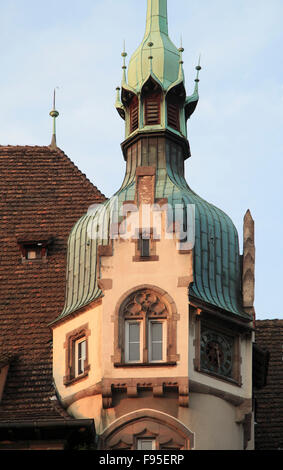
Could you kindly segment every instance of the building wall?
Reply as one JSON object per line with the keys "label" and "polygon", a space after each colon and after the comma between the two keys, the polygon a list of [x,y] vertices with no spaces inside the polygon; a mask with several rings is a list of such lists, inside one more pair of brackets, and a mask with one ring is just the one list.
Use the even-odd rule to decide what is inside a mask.
{"label": "building wall", "polygon": [[[179,253],[176,239],[166,239],[163,229],[163,235],[160,241],[156,241],[156,261],[136,261],[136,241],[119,238],[100,257],[100,284],[103,290],[103,297],[88,307],[54,326],[53,333],[54,358],[53,362],[55,382],[62,401],[70,414],[77,418],[91,418],[95,420],[96,430],[102,439],[117,422],[117,429],[122,429],[128,416],[137,414],[137,420],[142,418],[148,423],[149,429],[162,428],[164,422],[170,428],[172,419],[180,428],[180,433],[187,433],[187,446],[198,450],[203,449],[241,450],[244,446],[245,434],[244,426],[251,400],[251,338],[240,337],[240,372],[242,385],[235,385],[195,371],[194,362],[196,354],[196,316],[192,315],[189,323],[188,286],[192,279],[192,252]],[[119,351],[117,337],[119,333],[119,307],[129,295],[139,289],[151,289],[161,295],[174,314],[176,321],[176,365],[125,365]],[[85,377],[77,381],[64,385],[64,378],[66,371],[66,351],[68,335],[84,325],[88,331],[88,345],[90,369]],[[126,446],[130,435],[135,429],[139,433],[139,423],[130,423],[124,434]],[[105,442],[115,444],[115,439],[108,436]],[[160,414],[153,419],[151,415],[153,411]]]}

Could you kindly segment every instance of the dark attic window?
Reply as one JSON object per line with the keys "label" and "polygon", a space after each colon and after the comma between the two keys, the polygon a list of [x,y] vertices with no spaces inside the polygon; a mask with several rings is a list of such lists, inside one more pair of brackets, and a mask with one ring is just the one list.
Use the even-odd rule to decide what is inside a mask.
{"label": "dark attic window", "polygon": [[46,240],[37,240],[39,241],[31,240],[24,241],[19,239],[18,244],[20,248],[22,262],[32,262],[43,261],[47,259],[48,247],[51,243],[52,239]]}
{"label": "dark attic window", "polygon": [[145,102],[145,124],[148,125],[156,125],[160,124],[160,111],[161,97],[160,93],[154,93],[145,97],[144,104]]}
{"label": "dark attic window", "polygon": [[135,96],[134,96],[131,102],[130,107],[130,133],[131,133],[138,129],[139,125],[139,109],[138,98]]}
{"label": "dark attic window", "polygon": [[140,256],[143,257],[149,257],[150,255],[150,239],[148,238],[143,238],[143,236],[141,233],[139,240],[139,246]]}
{"label": "dark attic window", "polygon": [[35,244],[33,245],[29,245],[25,246],[25,259],[30,260],[42,259],[42,258],[44,255],[43,251],[44,251],[41,244]]}

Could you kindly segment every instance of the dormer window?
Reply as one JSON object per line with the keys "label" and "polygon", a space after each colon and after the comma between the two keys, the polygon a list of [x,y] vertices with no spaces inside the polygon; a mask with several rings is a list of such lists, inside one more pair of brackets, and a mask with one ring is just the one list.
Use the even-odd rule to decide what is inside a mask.
{"label": "dormer window", "polygon": [[21,252],[21,256],[22,262],[34,262],[42,260],[47,260],[47,254],[49,245],[53,242],[53,237],[47,237],[43,239],[39,236],[37,240],[34,236],[27,235],[26,238],[18,240],[18,244],[20,248]]}

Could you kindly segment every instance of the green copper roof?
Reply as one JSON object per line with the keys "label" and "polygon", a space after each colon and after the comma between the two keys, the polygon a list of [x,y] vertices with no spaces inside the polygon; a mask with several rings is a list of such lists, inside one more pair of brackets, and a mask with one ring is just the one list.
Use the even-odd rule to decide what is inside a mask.
{"label": "green copper roof", "polygon": [[[131,57],[128,68],[128,85],[133,89],[139,92],[151,73],[151,66],[150,62],[152,62],[152,73],[158,80],[164,90],[166,90],[178,79],[180,66],[180,53],[168,36],[167,4],[167,0],[148,0],[146,28],[144,37],[141,44]],[[152,55],[152,61],[148,58]],[[152,48],[148,45],[152,43]]]}
{"label": "green copper roof", "polygon": [[[172,144],[170,133],[160,127],[154,131],[157,142],[153,145],[149,144],[151,133],[147,128],[148,141],[137,157],[137,152],[128,152],[126,174],[120,190],[104,204],[82,217],[71,231],[68,243],[67,275],[66,286],[65,306],[58,320],[87,305],[102,295],[98,285],[99,274],[98,253],[98,245],[108,245],[111,238],[111,221],[119,222],[118,214],[122,213],[121,209],[124,201],[135,201],[137,166],[152,166],[156,167],[155,190],[155,199],[162,199],[166,198],[172,209],[172,222],[183,221],[183,215],[189,203],[195,205],[195,235],[193,275],[194,281],[190,288],[189,294],[208,304],[242,318],[251,319],[242,308],[241,277],[241,268],[237,230],[229,217],[222,211],[198,196],[188,185],[184,176],[184,162],[185,154],[182,145]],[[167,14],[167,0],[148,0],[147,22],[145,35],[141,45],[134,54],[129,64],[128,83],[126,83],[125,64],[123,68],[122,90],[134,90],[137,94],[150,76],[160,82],[165,94],[173,87],[183,86],[182,47],[179,52],[168,37]],[[193,95],[184,99],[183,111],[188,119],[193,112],[198,100],[198,86],[200,65],[198,65],[195,89]],[[122,117],[128,112],[120,101],[120,88],[117,89],[116,105]],[[166,139],[159,139],[159,132],[166,132]],[[184,135],[180,134],[179,139],[186,142]]]}
{"label": "green copper roof", "polygon": [[[187,204],[195,204],[195,235],[194,258],[194,282],[190,289],[190,294],[207,303],[243,318],[250,318],[243,310],[241,302],[241,274],[238,235],[235,226],[229,217],[221,210],[203,199],[190,189],[184,177],[182,151],[173,153],[168,143],[164,153],[158,151],[155,162],[157,170],[156,177],[155,198],[167,198],[173,209],[173,217],[177,221],[181,205],[185,211]],[[68,247],[66,301],[64,309],[58,319],[63,318],[78,309],[88,304],[102,295],[97,283],[98,273],[97,255],[98,245],[108,245],[110,238],[110,221],[114,213],[118,214],[124,201],[134,200],[136,163],[129,160],[124,181],[119,191],[111,198],[93,213],[87,214],[80,219],[73,228],[69,238]],[[149,155],[144,155],[138,165],[145,166],[153,163],[148,161]],[[99,236],[95,240],[90,237],[93,231],[98,232]]]}

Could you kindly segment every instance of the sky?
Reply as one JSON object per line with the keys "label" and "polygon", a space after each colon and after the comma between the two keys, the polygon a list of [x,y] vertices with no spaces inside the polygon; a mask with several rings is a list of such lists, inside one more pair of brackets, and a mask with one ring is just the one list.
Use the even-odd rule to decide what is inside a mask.
{"label": "sky", "polygon": [[[190,142],[192,157],[186,161],[186,178],[191,188],[204,198],[229,214],[238,229],[241,253],[244,214],[249,208],[255,221],[256,239],[256,295],[255,306],[257,319],[283,318],[283,310],[281,302],[283,253],[281,245],[283,224],[282,214],[283,126],[283,63],[282,58],[283,36],[283,0],[168,0],[169,35],[178,48],[182,37],[184,65],[187,94],[191,94],[194,86],[195,68],[200,53],[202,66],[199,88],[200,98],[197,109],[188,123],[188,137]],[[120,187],[125,169],[120,144],[124,139],[124,123],[114,108],[115,90],[121,81],[122,51],[124,39],[126,44],[127,62],[143,38],[146,14],[146,0],[34,0],[11,0],[0,2],[0,49],[1,63],[0,86],[0,145],[50,145],[53,123],[48,113],[52,109],[53,89],[56,88],[56,107],[61,115],[57,120],[57,144],[100,191],[109,197]]]}

